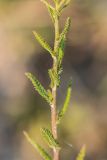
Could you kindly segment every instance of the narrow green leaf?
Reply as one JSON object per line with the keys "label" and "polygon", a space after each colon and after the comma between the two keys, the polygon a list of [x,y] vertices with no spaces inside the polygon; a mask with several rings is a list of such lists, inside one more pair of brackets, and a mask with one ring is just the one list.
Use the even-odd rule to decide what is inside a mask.
{"label": "narrow green leaf", "polygon": [[51,97],[48,93],[37,79],[34,75],[28,72],[29,73],[25,73],[25,74],[27,77],[32,83],[35,89],[46,101],[50,104],[52,100],[52,95]]}
{"label": "narrow green leaf", "polygon": [[68,87],[66,96],[63,107],[61,109],[58,114],[58,119],[57,123],[59,124],[62,118],[66,112],[70,101],[71,95],[72,88],[71,90],[72,81],[70,81]]}
{"label": "narrow green leaf", "polygon": [[58,78],[57,83],[58,85],[57,86],[61,85],[60,84],[60,80],[61,74],[63,70],[62,63],[64,56],[65,40],[65,38],[62,38],[62,40],[60,42],[58,50],[58,56],[57,54],[58,59],[57,57],[58,61],[58,76],[57,80]]}
{"label": "narrow green leaf", "polygon": [[47,7],[48,9],[48,11],[51,17],[53,24],[55,20],[55,10],[49,7]]}
{"label": "narrow green leaf", "polygon": [[42,47],[48,51],[51,55],[53,58],[54,56],[54,54],[52,49],[49,45],[40,34],[39,34],[35,31],[33,31],[33,33],[38,42],[40,43]]}
{"label": "narrow green leaf", "polygon": [[77,160],[84,160],[84,158],[86,154],[86,149],[85,144],[81,149],[76,159]]}
{"label": "narrow green leaf", "polygon": [[[58,53],[57,58],[58,56],[58,87],[60,84],[60,78],[61,72],[60,71],[62,70],[62,61],[64,56],[64,52],[66,37],[66,35],[69,29],[70,25],[70,18],[68,17],[65,24],[64,28],[61,34],[60,35],[59,42]],[[60,72],[60,75],[59,73]]]}
{"label": "narrow green leaf", "polygon": [[53,22],[54,22],[55,18],[54,20],[55,8],[50,5],[46,0],[41,0],[46,6],[50,15]]}
{"label": "narrow green leaf", "polygon": [[66,2],[66,0],[61,0],[58,7],[59,10],[62,10],[63,7]]}
{"label": "narrow green leaf", "polygon": [[62,62],[64,55],[65,41],[65,39],[63,37],[62,39],[59,46],[58,51],[58,68],[60,68],[62,64]]}
{"label": "narrow green leaf", "polygon": [[64,29],[63,30],[60,36],[59,43],[60,43],[63,38],[66,39],[66,35],[70,27],[71,21],[70,17],[68,17],[65,23]]}
{"label": "narrow green leaf", "polygon": [[54,88],[52,87],[56,84],[58,87],[60,83],[60,75],[62,71],[62,68],[60,68],[59,70],[58,68],[58,73],[56,73],[53,69],[49,69],[48,72],[51,82],[50,84],[50,88]]}
{"label": "narrow green leaf", "polygon": [[60,65],[60,68],[58,69],[57,82],[57,87],[61,86],[60,85],[61,79],[61,74],[63,71],[63,69]]}
{"label": "narrow green leaf", "polygon": [[49,147],[54,148],[60,148],[59,145],[59,144],[56,139],[54,139],[53,135],[49,129],[43,128],[42,127],[41,131],[44,138],[49,146]]}
{"label": "narrow green leaf", "polygon": [[25,132],[23,132],[25,136],[28,141],[39,153],[44,160],[52,160],[51,156],[38,144],[33,141],[35,140],[32,140],[32,137],[31,139],[27,132],[23,131]]}
{"label": "narrow green leaf", "polygon": [[64,55],[64,51],[66,38],[66,35],[69,29],[70,25],[70,18],[68,17],[65,24],[64,28],[61,34],[60,35],[59,42],[58,55],[58,68],[60,69]]}
{"label": "narrow green leaf", "polygon": [[59,8],[59,12],[60,12],[69,5],[69,4],[71,0],[62,0],[59,5],[58,10]]}

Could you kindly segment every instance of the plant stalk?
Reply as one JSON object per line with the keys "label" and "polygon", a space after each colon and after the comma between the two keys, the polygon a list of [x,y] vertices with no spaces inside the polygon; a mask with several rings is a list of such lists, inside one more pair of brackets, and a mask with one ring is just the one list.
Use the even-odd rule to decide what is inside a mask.
{"label": "plant stalk", "polygon": [[[57,89],[57,85],[54,81],[54,87],[53,85],[52,91],[53,101],[51,107],[51,121],[52,133],[55,139],[58,139],[57,122],[57,110],[56,101]],[[55,72],[56,74],[57,72],[57,50],[58,46],[59,34],[59,18],[60,17],[56,16],[55,21],[54,28],[55,26],[55,35],[54,48],[55,58],[53,60],[53,69]],[[58,148],[54,148],[53,151],[53,160],[59,160],[59,150]],[[56,12],[57,10],[57,3],[56,5]]]}

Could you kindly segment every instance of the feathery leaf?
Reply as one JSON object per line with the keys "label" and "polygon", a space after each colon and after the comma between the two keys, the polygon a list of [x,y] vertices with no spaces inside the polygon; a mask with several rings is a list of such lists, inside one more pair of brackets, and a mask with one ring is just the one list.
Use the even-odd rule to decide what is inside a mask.
{"label": "feathery leaf", "polygon": [[49,69],[48,72],[51,82],[50,84],[50,88],[53,88],[54,84],[54,79],[55,79],[53,70],[51,69]]}
{"label": "feathery leaf", "polygon": [[58,87],[60,83],[60,75],[62,71],[62,68],[60,66],[60,70],[59,68],[57,74],[53,69],[49,69],[48,72],[50,79],[51,79],[50,88],[54,88],[53,87],[55,83]]}
{"label": "feathery leaf", "polygon": [[52,49],[49,45],[40,34],[39,34],[35,31],[33,31],[33,33],[38,42],[40,43],[42,47],[48,51],[51,55],[53,58],[54,56],[54,54]]}
{"label": "feathery leaf", "polygon": [[59,145],[59,144],[56,139],[54,139],[53,135],[49,129],[43,128],[41,130],[43,136],[47,143],[48,143],[49,147],[54,148],[60,148]]}
{"label": "feathery leaf", "polygon": [[60,36],[60,37],[59,41],[60,43],[63,38],[66,39],[66,35],[70,27],[71,21],[70,17],[68,17],[65,23],[64,29],[63,30]]}
{"label": "feathery leaf", "polygon": [[[64,56],[64,52],[66,37],[66,35],[69,29],[70,25],[70,18],[68,17],[65,24],[64,29],[60,35],[59,42],[58,55],[57,54],[58,59],[58,73],[59,73],[60,70],[62,70],[62,66],[60,65],[62,65],[62,61]],[[58,77],[59,82],[58,80],[59,83],[58,86],[60,83],[60,76],[62,74],[58,74]]]}
{"label": "feathery leaf", "polygon": [[58,114],[58,120],[57,122],[59,125],[60,121],[66,112],[70,101],[71,95],[72,88],[71,90],[72,81],[70,81],[68,87],[66,96],[63,107],[61,109]]}
{"label": "feathery leaf", "polygon": [[66,38],[66,35],[69,29],[70,25],[70,18],[68,17],[65,24],[64,28],[61,34],[60,35],[59,42],[58,55],[58,66],[60,69],[60,65],[61,66],[64,55],[64,51]]}
{"label": "feathery leaf", "polygon": [[55,19],[54,18],[55,11],[55,8],[50,5],[46,0],[41,0],[46,6],[50,15],[53,22],[53,24]]}
{"label": "feathery leaf", "polygon": [[65,40],[63,37],[62,40],[61,40],[59,45],[57,58],[58,60],[58,74],[57,78],[58,76],[57,80],[58,78],[57,82],[57,86],[61,85],[60,84],[60,80],[61,74],[63,70],[62,63],[64,55],[65,41]]}
{"label": "feathery leaf", "polygon": [[58,10],[59,8],[59,12],[60,12],[69,5],[69,4],[71,0],[62,0],[59,5]]}
{"label": "feathery leaf", "polygon": [[59,87],[60,86],[61,76],[62,71],[63,73],[63,69],[60,65],[60,68],[58,68],[57,81],[57,87]]}
{"label": "feathery leaf", "polygon": [[27,77],[32,83],[35,89],[46,101],[50,104],[52,100],[52,95],[51,97],[48,93],[37,79],[34,75],[28,72],[29,73],[25,73],[25,74]]}
{"label": "feathery leaf", "polygon": [[81,149],[76,159],[77,160],[84,160],[85,155],[86,153],[86,149],[85,144]]}
{"label": "feathery leaf", "polygon": [[58,68],[62,67],[61,66],[64,55],[64,51],[65,43],[65,39],[63,38],[60,43],[58,50]]}
{"label": "feathery leaf", "polygon": [[27,132],[23,131],[25,132],[23,132],[25,136],[28,141],[39,153],[44,160],[52,160],[51,156],[38,144],[34,142],[35,141],[31,139]]}

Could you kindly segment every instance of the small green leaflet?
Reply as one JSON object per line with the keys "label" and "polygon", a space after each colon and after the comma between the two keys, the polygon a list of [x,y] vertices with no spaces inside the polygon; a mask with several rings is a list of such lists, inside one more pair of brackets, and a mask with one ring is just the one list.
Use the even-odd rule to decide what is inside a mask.
{"label": "small green leaflet", "polygon": [[54,148],[59,148],[60,150],[59,144],[56,139],[54,139],[53,135],[49,129],[43,128],[41,130],[43,136],[47,143],[48,143],[49,147]]}
{"label": "small green leaflet", "polygon": [[35,89],[46,101],[50,104],[52,100],[52,95],[51,97],[49,93],[48,95],[48,93],[37,79],[34,75],[28,72],[29,73],[25,73],[25,74],[27,77],[32,83]]}
{"label": "small green leaflet", "polygon": [[59,70],[58,68],[58,73],[56,73],[53,69],[49,69],[48,72],[50,79],[51,79],[50,88],[54,88],[52,87],[56,84],[59,88],[60,80],[60,74],[62,73],[62,69],[61,66]]}
{"label": "small green leaflet", "polygon": [[69,30],[71,22],[71,21],[70,17],[68,17],[65,23],[64,29],[63,30],[61,34],[60,33],[59,44],[63,38],[66,39],[66,35]]}
{"label": "small green leaflet", "polygon": [[64,8],[68,6],[71,0],[62,0],[59,5],[59,9],[58,7],[59,11],[60,13]]}
{"label": "small green leaflet", "polygon": [[60,79],[62,71],[63,73],[63,69],[60,65],[60,68],[58,68],[57,81],[57,87],[61,86],[60,85],[60,81],[62,81]]}
{"label": "small green leaflet", "polygon": [[66,112],[70,101],[71,95],[71,91],[72,91],[71,87],[72,85],[72,81],[70,81],[68,87],[66,96],[63,107],[61,109],[58,114],[58,119],[57,124],[59,124],[62,118]]}
{"label": "small green leaflet", "polygon": [[28,141],[39,153],[44,160],[52,160],[51,156],[38,144],[34,142],[35,141],[31,139],[27,132],[23,131],[25,132],[23,132],[25,136]]}
{"label": "small green leaflet", "polygon": [[54,18],[55,14],[54,16],[55,12],[55,8],[54,8],[45,0],[41,0],[46,6],[50,15],[53,22],[54,24]]}
{"label": "small green leaflet", "polygon": [[[64,52],[66,37],[66,35],[69,29],[70,25],[70,18],[68,17],[66,21],[64,29],[60,35],[59,42],[58,55],[57,54],[58,58],[58,71],[61,70],[62,66],[61,68],[63,58],[64,56]],[[60,79],[60,75],[59,73],[59,78],[57,79]],[[60,81],[59,80],[59,82],[60,82]]]}
{"label": "small green leaflet", "polygon": [[86,149],[85,144],[81,149],[76,159],[77,160],[84,160],[84,158],[86,154]]}
{"label": "small green leaflet", "polygon": [[[61,63],[60,61],[61,64],[62,60],[64,53],[63,54],[65,45],[66,35],[69,29],[70,25],[71,22],[70,17],[68,17],[65,23],[64,29],[63,30],[61,34],[60,33],[59,42],[59,49],[58,53],[59,59],[61,59]],[[62,53],[59,53],[60,52]],[[61,57],[61,58],[60,58],[60,57]]]}
{"label": "small green leaflet", "polygon": [[57,75],[58,79],[57,77],[58,81],[57,79],[58,85],[57,86],[61,85],[60,84],[60,79],[62,71],[63,71],[62,64],[63,59],[64,55],[65,41],[65,40],[63,37],[62,40],[60,42],[58,50],[58,77]]}
{"label": "small green leaflet", "polygon": [[60,43],[58,51],[58,68],[60,68],[62,64],[62,62],[64,55],[64,51],[65,43],[65,39],[63,38]]}
{"label": "small green leaflet", "polygon": [[38,42],[40,43],[42,47],[48,51],[51,55],[53,58],[54,56],[54,54],[52,49],[49,45],[40,34],[39,34],[35,31],[33,31],[33,33]]}

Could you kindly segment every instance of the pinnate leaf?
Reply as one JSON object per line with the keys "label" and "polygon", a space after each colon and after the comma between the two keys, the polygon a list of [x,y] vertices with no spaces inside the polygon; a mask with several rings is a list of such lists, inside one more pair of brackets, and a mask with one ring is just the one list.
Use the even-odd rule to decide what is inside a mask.
{"label": "pinnate leaf", "polygon": [[66,112],[70,101],[71,95],[72,88],[71,90],[72,81],[70,81],[68,87],[66,96],[63,107],[61,109],[58,114],[58,119],[57,123],[59,124],[62,118]]}
{"label": "pinnate leaf", "polygon": [[50,84],[50,88],[53,88],[55,82],[54,78],[55,80],[54,73],[53,69],[49,69],[48,72],[51,82]]}
{"label": "pinnate leaf", "polygon": [[56,72],[52,69],[49,69],[48,72],[50,79],[51,79],[50,88],[54,88],[52,87],[56,84],[58,87],[60,83],[60,75],[62,71],[62,70],[61,66],[59,70],[58,68],[58,72]]}
{"label": "pinnate leaf", "polygon": [[70,18],[68,17],[66,21],[65,26],[61,34],[60,33],[59,44],[57,57],[58,59],[58,77],[57,75],[58,79],[57,77],[58,81],[57,80],[58,84],[57,86],[61,85],[60,84],[60,78],[62,71],[61,73],[62,69],[62,61],[64,56],[64,52],[66,37],[66,35],[69,29],[70,25]]}
{"label": "pinnate leaf", "polygon": [[25,74],[27,77],[32,83],[35,89],[50,105],[52,99],[52,95],[51,97],[49,93],[48,95],[48,93],[37,79],[34,75],[28,72],[29,73],[25,73]]}
{"label": "pinnate leaf", "polygon": [[55,8],[50,5],[46,0],[41,0],[46,6],[50,15],[53,22],[54,22],[55,18],[54,20],[55,16],[54,18],[55,14]]}
{"label": "pinnate leaf", "polygon": [[33,141],[35,140],[31,140],[33,139],[28,135],[28,133],[24,131],[25,132],[23,132],[25,136],[28,141],[39,153],[44,160],[52,160],[51,156],[38,144]]}
{"label": "pinnate leaf", "polygon": [[59,5],[59,12],[60,12],[69,5],[69,4],[71,0],[61,0],[61,1]]}
{"label": "pinnate leaf", "polygon": [[40,34],[39,34],[35,31],[33,31],[33,33],[38,42],[40,43],[42,47],[48,51],[51,55],[53,58],[54,56],[54,54],[52,49],[49,45]]}
{"label": "pinnate leaf", "polygon": [[60,36],[60,39],[59,41],[60,43],[63,38],[66,39],[66,35],[69,30],[71,22],[71,21],[70,17],[68,17],[65,23],[64,29],[63,30]]}
{"label": "pinnate leaf", "polygon": [[64,51],[66,38],[66,35],[69,29],[70,25],[70,18],[68,17],[65,24],[64,28],[61,34],[60,35],[59,42],[58,55],[58,66],[60,69],[60,65],[61,66],[64,55]]}
{"label": "pinnate leaf", "polygon": [[59,144],[55,138],[54,139],[53,135],[49,129],[43,128],[42,127],[41,131],[44,138],[49,146],[49,147],[54,148],[60,148],[59,145]]}
{"label": "pinnate leaf", "polygon": [[64,37],[63,39],[62,37],[58,50],[58,68],[60,68],[62,64],[62,62],[64,55],[65,41]]}

